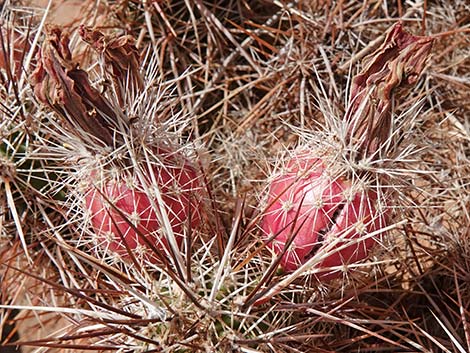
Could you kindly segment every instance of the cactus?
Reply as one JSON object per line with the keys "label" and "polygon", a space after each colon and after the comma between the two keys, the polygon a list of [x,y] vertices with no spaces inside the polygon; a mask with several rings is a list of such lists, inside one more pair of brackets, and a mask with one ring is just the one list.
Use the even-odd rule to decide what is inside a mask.
{"label": "cactus", "polygon": [[[2,301],[0,308],[0,330],[15,321],[20,341],[2,335],[2,346],[22,345],[25,350],[148,352],[283,352],[404,350],[408,351],[465,350],[468,254],[467,236],[468,172],[464,115],[442,111],[441,100],[453,97],[439,80],[448,80],[453,67],[464,68],[435,49],[429,70],[422,68],[428,37],[416,48],[416,37],[398,31],[406,40],[391,44],[385,32],[391,17],[406,17],[406,27],[417,34],[419,25],[412,18],[434,19],[440,6],[428,3],[428,11],[405,3],[406,15],[397,5],[299,2],[248,3],[176,0],[169,2],[84,2],[83,27],[47,26],[35,66],[24,91],[42,129],[35,136],[30,160],[44,165],[45,185],[34,186],[25,178],[24,189],[35,196],[35,223],[21,225],[38,241],[28,246],[31,266],[12,228],[0,226],[9,239],[1,243],[0,258]],[[468,52],[461,29],[432,36],[435,47],[443,49],[451,38],[460,38],[459,51]],[[293,223],[281,224],[277,214],[286,197],[297,202],[288,215]],[[322,204],[311,218],[306,212],[316,200]],[[410,67],[407,63],[408,53],[420,59]],[[382,120],[373,118],[372,107],[381,111]],[[15,195],[14,202],[18,209],[24,202]],[[442,28],[431,27],[425,33],[438,33]],[[8,159],[18,165],[9,148]],[[364,52],[375,53],[363,62]],[[465,75],[450,85],[455,89]],[[60,199],[53,198],[64,184]],[[317,229],[306,233],[305,224]],[[394,75],[405,67],[405,76]],[[11,132],[21,124],[15,119]],[[13,132],[6,146],[17,137]],[[413,89],[402,91],[408,82]],[[438,96],[429,87],[438,87]]]}

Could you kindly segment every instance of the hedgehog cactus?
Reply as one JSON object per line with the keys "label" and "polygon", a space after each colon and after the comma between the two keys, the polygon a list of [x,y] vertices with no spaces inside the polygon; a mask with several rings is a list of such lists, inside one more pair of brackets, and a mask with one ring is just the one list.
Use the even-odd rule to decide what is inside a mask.
{"label": "hedgehog cactus", "polygon": [[[390,141],[393,127],[391,110],[392,92],[414,83],[421,72],[431,47],[432,40],[428,37],[416,37],[404,31],[400,23],[390,30],[384,43],[369,59],[365,69],[354,78],[349,106],[344,119],[344,124],[347,128],[343,143],[326,146],[318,142],[315,147],[307,151],[305,147],[294,153],[286,163],[286,167],[273,177],[268,190],[267,207],[261,226],[264,236],[284,271],[291,272],[307,266],[324,279],[338,277],[345,267],[366,258],[370,249],[379,242],[387,225],[386,207],[388,202],[380,187],[381,179],[371,171],[367,171],[367,165],[374,163],[376,169],[380,158],[391,157]],[[323,136],[318,136],[319,140],[326,140]]]}
{"label": "hedgehog cactus", "polygon": [[[110,37],[81,26],[79,35],[100,55],[101,73],[90,79],[95,70],[86,71],[73,60],[67,34],[57,27],[49,27],[36,69],[31,78],[37,100],[56,112],[48,115],[58,150],[62,152],[69,197],[63,205],[70,206],[66,225],[55,223],[43,233],[58,243],[58,255],[50,254],[60,273],[46,278],[21,272],[51,286],[51,293],[66,293],[47,307],[43,299],[25,309],[50,310],[67,317],[68,326],[40,340],[25,342],[32,345],[91,350],[190,352],[314,351],[315,339],[326,340],[340,323],[365,333],[368,327],[355,318],[346,306],[349,299],[323,301],[316,285],[310,287],[307,279],[288,288],[300,274],[313,273],[323,280],[337,277],[343,270],[366,258],[371,248],[383,238],[390,224],[389,210],[394,198],[387,191],[387,180],[378,174],[375,168],[384,156],[393,158],[392,138],[391,91],[411,83],[419,75],[430,47],[430,39],[410,36],[397,25],[388,35],[385,43],[371,58],[367,67],[353,82],[349,107],[343,121],[328,116],[331,130],[311,134],[320,138],[292,152],[280,171],[274,175],[267,186],[266,205],[260,225],[264,242],[251,233],[258,218],[245,224],[243,202],[239,203],[234,211],[232,229],[226,233],[217,225],[208,236],[202,236],[201,225],[206,216],[203,197],[207,196],[197,163],[186,154],[184,149],[156,128],[155,99],[155,83],[141,77],[139,54],[130,36]],[[89,254],[83,242],[99,244],[99,253]],[[288,274],[284,276],[273,276],[279,264]],[[270,306],[259,306],[280,292]],[[99,82],[112,83],[100,91]],[[326,326],[328,331],[316,332],[317,326]]]}

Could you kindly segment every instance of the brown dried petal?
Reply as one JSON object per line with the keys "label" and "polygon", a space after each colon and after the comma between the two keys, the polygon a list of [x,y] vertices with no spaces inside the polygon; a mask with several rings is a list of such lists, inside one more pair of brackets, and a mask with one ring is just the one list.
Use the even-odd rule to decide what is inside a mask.
{"label": "brown dried petal", "polygon": [[127,35],[116,37],[111,37],[105,36],[102,32],[82,26],[80,28],[80,34],[83,40],[89,44],[99,53],[103,56],[105,65],[115,87],[120,105],[124,108],[126,94],[125,90],[132,89],[139,91],[143,90],[143,80],[140,71],[140,52],[136,47],[134,37]]}
{"label": "brown dried petal", "polygon": [[350,102],[345,118],[349,123],[348,139],[356,146],[357,158],[372,156],[382,149],[384,143],[390,135],[392,122],[391,106],[394,92],[405,89],[416,83],[424,67],[432,46],[433,38],[416,36],[404,31],[401,23],[397,23],[388,33],[384,42],[380,48],[365,60],[365,68],[353,79]]}
{"label": "brown dried petal", "polygon": [[31,50],[31,46],[29,42],[29,33],[18,33],[13,28],[14,24],[5,25],[1,24],[0,27],[0,69],[6,71],[7,83],[2,76],[1,79],[3,85],[8,86],[10,81],[21,76],[23,69],[24,60],[28,52]]}
{"label": "brown dried petal", "polygon": [[31,76],[31,82],[34,87],[34,93],[39,101],[55,110],[64,120],[69,125],[74,129],[79,128],[85,132],[96,137],[108,146],[114,145],[113,131],[119,117],[99,91],[92,87],[86,72],[78,68],[77,64],[73,62],[69,46],[68,35],[56,26],[48,26],[47,31],[47,37],[41,49],[39,62],[37,67]]}

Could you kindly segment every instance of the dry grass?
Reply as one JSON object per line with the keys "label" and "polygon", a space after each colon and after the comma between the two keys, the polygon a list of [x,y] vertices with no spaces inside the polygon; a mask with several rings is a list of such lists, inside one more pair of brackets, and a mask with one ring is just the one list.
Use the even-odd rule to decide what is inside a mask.
{"label": "dry grass", "polygon": [[[23,352],[80,352],[84,351],[161,352],[470,352],[470,97],[470,6],[464,1],[243,1],[229,0],[107,1],[83,1],[79,14],[69,12],[72,2],[53,3],[48,13],[30,1],[4,1],[2,13],[3,25],[25,35],[33,47],[25,49],[21,66],[26,70],[16,75],[9,64],[1,71],[0,146],[0,330],[4,344],[20,340]],[[83,177],[91,141],[84,145],[59,117],[36,101],[28,77],[38,60],[33,46],[44,41],[42,24],[46,14],[48,21],[64,23],[71,34],[72,53],[105,98],[113,97],[112,79],[96,52],[82,42],[77,31],[82,22],[109,35],[131,34],[144,54],[143,69],[148,85],[143,94],[128,93],[126,110],[146,117],[149,139],[172,138],[188,156],[196,157],[207,184],[204,229],[189,232],[191,242],[185,244],[180,257],[168,255],[165,265],[122,262],[94,246],[87,215],[82,208],[77,180]],[[383,158],[379,169],[393,197],[391,230],[366,262],[358,265],[355,273],[326,283],[304,273],[291,282],[288,275],[273,271],[272,260],[262,241],[259,225],[265,201],[266,181],[281,163],[279,159],[298,147],[318,144],[328,122],[325,112],[340,119],[346,111],[351,78],[360,71],[363,58],[381,45],[385,31],[400,19],[410,33],[434,36],[434,46],[423,75],[409,93],[395,96],[394,116],[405,121],[400,146],[389,160]],[[110,161],[120,156],[95,146]],[[19,338],[6,333],[15,320]],[[11,37],[6,33],[2,44],[8,49]],[[268,292],[266,304],[253,305]],[[147,114],[155,106],[158,121]],[[124,143],[124,152],[136,148]],[[268,291],[283,282],[281,290]],[[67,8],[67,18],[57,11]]]}

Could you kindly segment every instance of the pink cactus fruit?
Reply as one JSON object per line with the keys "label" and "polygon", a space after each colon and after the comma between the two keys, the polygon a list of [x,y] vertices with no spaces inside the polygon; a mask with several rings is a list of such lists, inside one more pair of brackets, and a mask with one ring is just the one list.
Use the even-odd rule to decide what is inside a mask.
{"label": "pink cactus fruit", "polygon": [[340,272],[331,272],[331,267],[354,263],[365,258],[377,239],[368,235],[381,229],[385,223],[385,216],[377,210],[377,197],[375,191],[354,191],[351,183],[343,177],[335,177],[321,159],[303,153],[295,155],[288,164],[286,170],[274,179],[270,185],[267,209],[261,225],[262,230],[269,246],[275,254],[283,254],[280,263],[283,270],[291,273],[314,256],[320,251],[326,250],[314,267],[325,270],[321,276],[336,277]]}
{"label": "pink cactus fruit", "polygon": [[118,179],[105,182],[101,188],[90,188],[85,195],[85,203],[90,215],[90,221],[98,242],[103,249],[119,255],[124,259],[130,260],[129,250],[137,257],[143,255],[144,259],[154,263],[159,262],[158,257],[152,247],[164,252],[170,251],[168,239],[168,227],[164,227],[166,217],[179,247],[187,231],[192,231],[199,226],[201,219],[199,208],[200,199],[199,195],[200,183],[197,172],[187,161],[180,167],[159,165],[152,168],[163,205],[158,202],[158,198],[152,195],[152,185],[150,176],[148,181],[149,189],[145,191],[141,182],[136,181],[131,185],[123,179]]}

